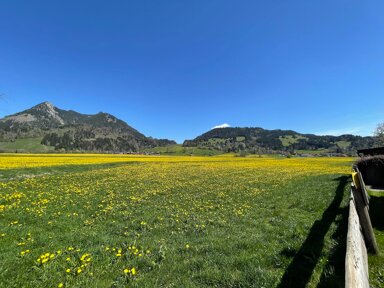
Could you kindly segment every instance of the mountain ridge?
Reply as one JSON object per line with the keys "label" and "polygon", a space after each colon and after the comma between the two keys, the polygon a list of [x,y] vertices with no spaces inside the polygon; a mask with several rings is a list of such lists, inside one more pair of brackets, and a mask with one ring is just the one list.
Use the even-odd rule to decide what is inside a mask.
{"label": "mountain ridge", "polygon": [[46,101],[36,105],[30,108],[14,114],[6,116],[0,120],[0,141],[14,141],[21,138],[33,138],[42,137],[41,144],[48,146],[53,146],[55,150],[74,151],[78,150],[83,151],[95,151],[104,152],[108,151],[121,152],[136,152],[141,149],[163,145],[175,144],[177,142],[166,139],[156,139],[151,137],[147,137],[123,121],[109,113],[101,112],[94,114],[84,114],[71,110],[63,110]]}
{"label": "mountain ridge", "polygon": [[[83,151],[106,152],[133,152],[148,151],[148,149],[176,144],[176,142],[168,139],[157,139],[146,136],[123,121],[109,113],[101,112],[94,114],[84,114],[71,110],[63,110],[46,101],[24,110],[0,119],[0,143],[16,141],[20,139],[33,139],[45,147],[50,147],[54,150],[64,152]],[[182,147],[196,147],[211,151],[219,151],[220,153],[235,152],[259,154],[280,152],[288,154],[294,154],[298,151],[345,154],[354,155],[357,149],[374,147],[376,142],[375,137],[346,134],[338,136],[301,133],[291,130],[274,129],[270,130],[259,127],[227,127],[211,129],[191,140],[184,140]]]}
{"label": "mountain ridge", "polygon": [[327,153],[350,154],[355,154],[357,149],[364,148],[370,148],[374,146],[376,142],[375,137],[346,134],[338,136],[326,135],[305,134],[297,132],[293,130],[286,130],[278,129],[270,130],[259,127],[227,127],[223,128],[214,128],[202,134],[191,140],[184,140],[183,147],[194,147],[217,150],[225,152],[240,152],[242,151],[250,153],[269,153],[279,151],[294,154],[296,150],[305,151],[315,151]]}

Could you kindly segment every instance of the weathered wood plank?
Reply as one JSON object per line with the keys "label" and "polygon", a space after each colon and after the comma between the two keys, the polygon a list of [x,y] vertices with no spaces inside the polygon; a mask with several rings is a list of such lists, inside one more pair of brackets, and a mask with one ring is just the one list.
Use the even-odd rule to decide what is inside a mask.
{"label": "weathered wood plank", "polygon": [[365,203],[365,205],[369,205],[369,199],[368,192],[367,192],[365,184],[361,173],[356,166],[355,170],[357,174],[355,178],[355,173],[353,173],[353,181],[357,189],[361,189],[361,190],[363,194],[363,199]]}
{"label": "weathered wood plank", "polygon": [[362,234],[360,228],[360,224],[354,201],[352,195],[350,202],[348,225],[347,243],[347,247],[345,265],[345,288],[369,288],[369,281],[367,251]]}
{"label": "weathered wood plank", "polygon": [[368,209],[368,205],[365,204],[363,197],[363,193],[361,189],[356,189],[355,185],[351,185],[351,189],[354,201],[355,206],[359,219],[367,249],[370,253],[374,254],[378,254],[379,250],[377,245],[374,233],[369,214]]}

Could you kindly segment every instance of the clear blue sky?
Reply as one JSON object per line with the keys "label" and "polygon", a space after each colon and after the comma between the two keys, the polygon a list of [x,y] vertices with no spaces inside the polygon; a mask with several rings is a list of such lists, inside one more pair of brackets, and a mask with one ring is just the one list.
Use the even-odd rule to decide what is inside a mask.
{"label": "clear blue sky", "polygon": [[216,125],[227,123],[233,126],[257,126],[269,129],[290,129],[305,133],[331,134],[350,133],[362,135],[370,135],[378,122],[384,121],[384,1],[325,0],[235,1],[216,0],[112,1],[2,0],[0,4],[0,92],[4,94],[0,99],[0,117],[28,108],[40,102],[49,101],[63,109],[72,109],[84,113],[110,112],[148,136],[174,139],[178,141],[193,138]]}

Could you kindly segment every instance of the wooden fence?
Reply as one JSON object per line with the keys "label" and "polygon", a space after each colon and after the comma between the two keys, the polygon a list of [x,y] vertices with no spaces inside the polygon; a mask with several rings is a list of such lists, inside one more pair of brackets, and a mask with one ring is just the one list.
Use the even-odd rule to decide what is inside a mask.
{"label": "wooden fence", "polygon": [[363,236],[360,229],[360,223],[354,201],[352,196],[349,205],[348,233],[347,236],[347,247],[345,265],[345,287],[348,288],[356,287],[369,288],[368,263],[367,249],[366,248]]}
{"label": "wooden fence", "polygon": [[349,206],[348,233],[347,236],[347,246],[345,264],[345,288],[369,288],[368,257],[367,252],[374,254],[378,253],[378,249],[372,227],[368,211],[369,209],[369,200],[361,173],[356,169],[353,175],[353,183],[351,186],[351,196]]}

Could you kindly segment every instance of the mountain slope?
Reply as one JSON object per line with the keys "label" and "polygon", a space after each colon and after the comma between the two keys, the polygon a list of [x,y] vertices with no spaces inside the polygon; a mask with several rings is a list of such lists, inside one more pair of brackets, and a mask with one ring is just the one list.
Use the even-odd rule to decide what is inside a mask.
{"label": "mountain slope", "polygon": [[375,137],[364,137],[352,135],[330,136],[320,136],[312,134],[303,134],[290,130],[268,130],[257,127],[236,127],[232,128],[219,128],[213,129],[199,136],[192,140],[186,140],[182,145],[186,147],[193,147],[206,148],[218,150],[225,152],[235,152],[244,151],[256,153],[266,153],[276,151],[280,151],[293,152],[299,150],[305,150],[316,151],[321,150],[328,153],[340,153],[355,154],[357,148],[364,148],[373,147],[375,143]]}
{"label": "mountain slope", "polygon": [[56,107],[48,102],[44,102],[24,111],[0,119],[0,141],[5,142],[15,141],[17,139],[33,139],[42,138],[41,143],[47,146],[52,146],[56,149],[69,151],[78,150],[107,152],[105,151],[124,152],[130,152],[139,151],[142,149],[162,145],[175,144],[175,142],[165,139],[155,139],[147,137],[121,120],[110,114],[101,112],[97,114],[93,115],[82,114],[72,110],[63,110]]}

